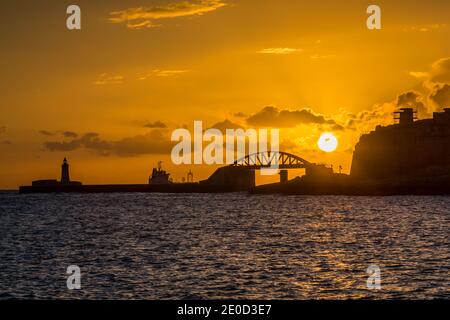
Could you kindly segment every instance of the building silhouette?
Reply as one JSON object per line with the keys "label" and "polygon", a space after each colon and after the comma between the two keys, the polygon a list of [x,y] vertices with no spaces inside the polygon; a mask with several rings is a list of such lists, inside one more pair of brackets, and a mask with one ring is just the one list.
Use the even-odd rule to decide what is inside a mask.
{"label": "building silhouette", "polygon": [[194,181],[194,176],[192,170],[189,170],[189,171],[187,175],[187,182],[189,183],[193,183]]}
{"label": "building silhouette", "polygon": [[70,183],[69,166],[69,165],[66,158],[64,158],[61,171],[61,184],[64,185],[69,185]]}
{"label": "building silhouette", "polygon": [[77,181],[71,181],[70,178],[69,165],[67,159],[68,158],[64,158],[61,168],[61,181],[57,181],[55,178],[54,180],[50,179],[33,181],[31,186],[77,186],[82,185],[82,183]]}
{"label": "building silhouette", "polygon": [[378,125],[375,131],[362,136],[355,148],[350,176],[359,180],[373,180],[426,177],[429,179],[433,177],[450,175],[450,119],[450,108],[446,108],[443,112],[435,112],[432,119],[424,119],[415,121],[415,112],[409,108],[404,108],[397,112],[399,123],[384,127]]}

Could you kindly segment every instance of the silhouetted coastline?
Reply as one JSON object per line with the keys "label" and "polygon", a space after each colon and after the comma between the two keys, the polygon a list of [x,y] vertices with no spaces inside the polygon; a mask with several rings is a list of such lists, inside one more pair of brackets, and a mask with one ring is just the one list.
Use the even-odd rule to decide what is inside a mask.
{"label": "silhouetted coastline", "polygon": [[[233,165],[219,168],[206,180],[195,183],[173,183],[169,179],[169,174],[159,168],[154,170],[148,184],[116,185],[85,185],[70,180],[67,159],[63,161],[61,181],[51,180],[34,181],[32,186],[23,186],[19,188],[20,193],[102,193],[125,192],[186,193],[211,193],[248,192],[252,194],[326,195],[450,195],[450,148],[446,148],[450,143],[450,108],[446,108],[442,113],[435,112],[433,118],[416,121],[414,109],[404,108],[399,111],[398,123],[385,127],[377,126],[376,130],[362,136],[355,148],[350,175],[334,173],[332,169],[309,162],[294,155],[280,152],[281,157],[288,160],[280,166],[280,183],[259,186],[255,186],[255,170],[263,169],[264,165],[247,162],[243,165],[237,162]],[[306,168],[306,175],[287,181],[287,170],[293,168]]]}

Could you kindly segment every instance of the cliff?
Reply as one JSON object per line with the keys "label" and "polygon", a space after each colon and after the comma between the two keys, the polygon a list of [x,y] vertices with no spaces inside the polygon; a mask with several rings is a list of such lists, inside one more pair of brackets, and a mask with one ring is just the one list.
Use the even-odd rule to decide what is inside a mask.
{"label": "cliff", "polygon": [[412,109],[402,109],[400,123],[384,127],[378,126],[375,131],[362,136],[355,148],[350,177],[355,181],[364,181],[393,182],[404,181],[405,183],[419,181],[428,181],[439,178],[441,182],[443,177],[450,176],[450,108],[441,113],[434,113],[433,118],[414,121]]}

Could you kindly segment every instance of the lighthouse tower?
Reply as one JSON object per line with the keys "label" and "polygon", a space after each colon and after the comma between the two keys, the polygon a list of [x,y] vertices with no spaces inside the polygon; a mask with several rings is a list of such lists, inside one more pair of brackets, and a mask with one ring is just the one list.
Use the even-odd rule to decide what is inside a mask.
{"label": "lighthouse tower", "polygon": [[69,169],[69,165],[66,158],[65,157],[62,165],[61,174],[61,184],[64,185],[69,185],[70,183]]}

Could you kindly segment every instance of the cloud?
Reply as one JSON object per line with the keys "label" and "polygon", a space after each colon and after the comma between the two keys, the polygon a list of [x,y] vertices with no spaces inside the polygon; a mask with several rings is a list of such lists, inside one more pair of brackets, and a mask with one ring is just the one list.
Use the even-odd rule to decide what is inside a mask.
{"label": "cloud", "polygon": [[157,70],[153,70],[154,75],[160,77],[173,77],[182,74],[190,72],[190,70],[161,70],[155,69]]}
{"label": "cloud", "polygon": [[435,62],[431,65],[431,71],[413,71],[409,72],[410,75],[417,78],[421,78],[425,79],[429,82],[437,83],[435,82],[441,83],[450,82],[450,57],[447,57],[440,59]]}
{"label": "cloud", "polygon": [[419,118],[420,117],[428,117],[430,114],[424,102],[424,98],[423,98],[422,94],[419,93],[414,91],[409,91],[402,94],[400,94],[397,98],[396,108],[398,109],[403,108],[411,108],[415,109],[418,113]]}
{"label": "cloud", "polygon": [[147,134],[124,138],[119,140],[111,140],[111,141],[102,139],[98,133],[87,133],[78,138],[67,141],[58,142],[52,141],[44,143],[45,149],[51,151],[74,151],[80,149],[84,149],[95,152],[101,155],[106,156],[114,155],[124,157],[131,157],[152,154],[169,154],[172,148],[172,143],[167,135],[158,130],[153,130]]}
{"label": "cloud", "polygon": [[434,82],[450,82],[450,57],[446,57],[446,58],[441,59],[432,64],[432,69],[431,76],[430,80]]}
{"label": "cloud", "polygon": [[425,32],[438,31],[446,28],[447,26],[448,25],[443,23],[441,24],[438,23],[434,24],[430,24],[414,26],[408,26],[403,28],[403,31],[406,32]]}
{"label": "cloud", "polygon": [[235,112],[237,113],[233,113],[232,115],[237,118],[246,118],[247,116],[247,114],[243,112]]}
{"label": "cloud", "polygon": [[109,75],[106,73],[104,73],[100,75],[94,83],[97,85],[103,85],[118,84],[122,84],[124,81],[124,77],[119,75]]}
{"label": "cloud", "polygon": [[325,59],[329,59],[335,57],[332,55],[323,55],[315,54],[310,56],[310,59],[314,60]]}
{"label": "cloud", "polygon": [[148,123],[143,126],[146,128],[150,128],[154,129],[157,128],[162,129],[167,128],[167,125],[164,123],[158,120],[159,121],[156,121],[152,123]]}
{"label": "cloud", "polygon": [[426,72],[416,71],[417,72],[412,71],[408,73],[410,74],[410,75],[416,78],[429,78],[430,74],[431,73]]}
{"label": "cloud", "polygon": [[[356,113],[348,112],[342,109],[340,112],[334,119],[339,119],[345,129],[354,131],[360,133],[366,133],[372,131],[377,125],[385,126],[393,124],[394,120],[394,113],[398,108],[399,101],[403,103],[407,101],[406,96],[399,98],[402,94],[392,101],[374,105],[370,108]],[[336,131],[340,129],[339,127],[335,127]]]}
{"label": "cloud", "polygon": [[445,57],[434,62],[431,66],[430,71],[409,72],[409,74],[414,77],[423,79],[423,86],[429,93],[427,103],[428,101],[428,110],[433,111],[438,111],[450,105],[450,57]]}
{"label": "cloud", "polygon": [[343,125],[338,124],[334,124],[331,128],[332,131],[342,131],[346,129]]}
{"label": "cloud", "polygon": [[416,110],[419,118],[429,118],[431,114],[430,110],[432,110],[425,95],[415,91],[408,91],[398,95],[395,100],[379,104],[375,104],[372,108],[365,110],[355,114],[344,112],[340,115],[340,119],[347,119],[342,122],[345,122],[344,129],[353,130],[360,132],[369,132],[379,125],[384,126],[390,125],[394,123],[394,112],[399,110],[401,108],[412,108]]}
{"label": "cloud", "polygon": [[444,108],[449,108],[450,106],[450,85],[448,84],[436,84],[431,92],[429,97],[431,101],[436,104],[435,105],[437,110]]}
{"label": "cloud", "polygon": [[54,132],[53,132],[45,130],[41,130],[38,132],[42,135],[47,136],[54,136],[58,133]]}
{"label": "cloud", "polygon": [[156,20],[183,17],[201,15],[211,12],[226,6],[225,2],[221,0],[198,0],[196,1],[182,1],[163,5],[148,7],[143,7],[131,8],[119,11],[111,12],[109,20],[112,23],[125,23],[129,29],[142,29],[156,26],[153,21]]}
{"label": "cloud", "polygon": [[5,145],[12,145],[12,142],[8,140],[2,140],[4,141],[0,141],[0,144]]}
{"label": "cloud", "polygon": [[279,47],[281,48],[267,48],[257,51],[258,52],[256,53],[265,54],[286,55],[295,53],[299,53],[303,52],[303,49],[289,48],[283,47],[285,48]]}
{"label": "cloud", "polygon": [[161,25],[157,25],[153,24],[150,20],[146,20],[144,21],[139,22],[135,23],[129,22],[127,24],[127,28],[137,30],[151,28],[159,27]]}
{"label": "cloud", "polygon": [[73,151],[80,148],[82,144],[80,140],[72,140],[74,141],[66,142],[45,142],[44,145],[45,149],[52,151]]}
{"label": "cloud", "polygon": [[162,70],[156,69],[152,71],[152,73],[144,75],[140,77],[139,76],[139,80],[146,80],[152,77],[165,77],[163,78],[175,77],[192,71],[187,69],[173,70]]}
{"label": "cloud", "polygon": [[6,132],[6,126],[0,126],[0,134],[2,134]]}
{"label": "cloud", "polygon": [[231,121],[227,119],[223,120],[225,121],[218,122],[211,126],[211,128],[218,129],[224,133],[225,133],[227,129],[243,129],[243,127],[241,125],[234,123]]}
{"label": "cloud", "polygon": [[68,138],[75,138],[79,135],[77,133],[70,131],[53,131],[45,130],[41,130],[38,132],[42,135],[47,136],[55,136],[60,134],[65,137]]}
{"label": "cloud", "polygon": [[247,123],[254,126],[286,128],[295,127],[301,124],[335,124],[335,121],[330,119],[326,119],[323,115],[315,114],[312,110],[308,109],[304,109],[292,111],[288,110],[281,110],[281,111],[277,108],[272,106],[268,106],[263,109],[255,114],[247,118]]}
{"label": "cloud", "polygon": [[120,156],[136,156],[148,154],[170,154],[173,144],[170,140],[166,135],[160,131],[155,130],[146,135],[141,135],[133,137],[123,139],[113,143],[113,153],[114,153]]}
{"label": "cloud", "polygon": [[78,137],[78,134],[74,132],[70,131],[66,131],[62,133],[64,134],[63,135],[67,138],[74,138]]}

